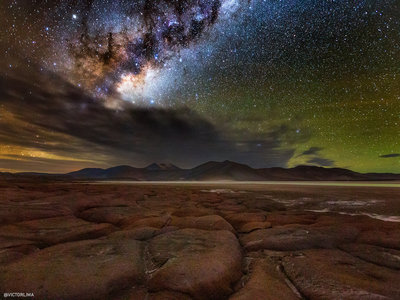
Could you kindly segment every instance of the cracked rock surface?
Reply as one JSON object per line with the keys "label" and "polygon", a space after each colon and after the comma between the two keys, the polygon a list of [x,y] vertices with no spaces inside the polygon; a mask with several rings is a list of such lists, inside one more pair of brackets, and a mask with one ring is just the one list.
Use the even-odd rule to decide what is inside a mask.
{"label": "cracked rock surface", "polygon": [[[233,300],[278,299],[400,299],[400,223],[373,218],[372,211],[382,214],[386,208],[400,215],[397,192],[389,189],[358,191],[359,187],[346,188],[289,186],[245,187],[231,186],[218,189],[201,186],[173,185],[109,184],[25,182],[0,182],[0,292],[33,292],[36,299],[176,299],[229,299]],[[321,210],[322,205],[336,205],[340,198],[347,206],[356,196],[358,201],[365,201],[369,215],[356,213],[352,207],[340,212]],[[382,206],[370,207],[368,203],[377,203]]]}

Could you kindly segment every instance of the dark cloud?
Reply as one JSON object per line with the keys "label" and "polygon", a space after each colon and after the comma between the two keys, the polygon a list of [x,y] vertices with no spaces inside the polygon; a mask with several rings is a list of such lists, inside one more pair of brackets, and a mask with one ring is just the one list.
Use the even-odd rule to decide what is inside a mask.
{"label": "dark cloud", "polygon": [[315,157],[313,158],[308,160],[307,163],[312,164],[313,164],[324,167],[331,167],[335,166],[335,161],[328,159],[319,157]]}
{"label": "dark cloud", "polygon": [[[0,158],[0,165],[2,169],[19,170],[25,171],[27,170],[36,172],[41,173],[63,173],[67,170],[76,170],[82,168],[82,161],[76,161],[56,159],[36,158],[30,157],[26,157],[22,159],[19,155],[14,157],[6,158]],[[90,167],[94,167],[98,166],[98,163],[85,161],[85,166]]]}
{"label": "dark cloud", "polygon": [[378,157],[383,158],[391,158],[400,157],[400,154],[398,153],[395,153],[391,154],[381,155]]}
{"label": "dark cloud", "polygon": [[319,147],[310,147],[310,148],[299,155],[299,156],[308,155],[314,155],[318,154],[322,149],[323,151],[323,148]]}
{"label": "dark cloud", "polygon": [[[143,165],[155,161],[171,161],[184,167],[191,166],[210,160],[235,160],[255,166],[267,166],[272,165],[285,166],[294,153],[293,149],[282,149],[281,144],[282,137],[291,138],[293,130],[287,126],[279,126],[259,139],[252,139],[252,135],[241,132],[233,134],[222,130],[195,112],[185,107],[173,109],[151,108],[140,108],[123,101],[117,102],[117,108],[107,108],[107,102],[90,97],[81,90],[51,73],[21,73],[0,74],[0,111],[5,117],[0,119],[0,136],[2,144],[11,145],[34,149],[55,154],[59,157],[77,157],[80,161],[69,164],[73,166],[78,164],[93,165],[97,162],[102,165],[123,164]],[[33,167],[35,163],[43,169],[52,161],[45,159],[25,158],[17,164]],[[8,157],[1,164],[11,166],[12,157]],[[53,159],[56,165],[61,158]],[[250,138],[243,141],[243,137]],[[59,166],[68,165],[64,163]]]}

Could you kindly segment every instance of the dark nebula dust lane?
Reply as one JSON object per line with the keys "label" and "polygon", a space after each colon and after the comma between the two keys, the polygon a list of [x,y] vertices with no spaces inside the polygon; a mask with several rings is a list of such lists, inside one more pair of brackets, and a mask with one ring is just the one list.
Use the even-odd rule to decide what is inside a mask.
{"label": "dark nebula dust lane", "polygon": [[400,134],[400,4],[398,0],[373,1],[225,0],[121,0],[28,1],[4,0],[0,5],[0,51],[2,55],[0,74],[2,87],[0,102],[0,171],[68,171],[87,166],[105,167],[116,164],[144,165],[154,161],[175,163],[187,168],[208,160],[235,160],[256,167],[272,166],[291,167],[302,164],[346,168],[361,172],[399,172]]}
{"label": "dark nebula dust lane", "polygon": [[[186,48],[200,39],[203,33],[217,21],[222,3],[218,0],[158,1],[120,1],[117,6],[111,2],[88,1],[85,7],[72,17],[79,24],[75,30],[68,39],[69,43],[68,48],[73,70],[80,79],[85,78],[84,83],[92,88],[96,86],[107,94],[112,93],[119,81],[127,81],[133,85],[140,85],[143,80],[143,73],[150,69],[159,69],[165,67],[166,61],[172,57],[178,55],[181,49]],[[118,14],[118,20],[110,19],[114,12]],[[99,14],[103,17],[100,23],[96,21]]]}

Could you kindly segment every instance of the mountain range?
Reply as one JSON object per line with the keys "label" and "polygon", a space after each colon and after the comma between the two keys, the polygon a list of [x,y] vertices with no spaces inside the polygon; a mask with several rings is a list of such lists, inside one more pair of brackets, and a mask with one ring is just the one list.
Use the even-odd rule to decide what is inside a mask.
{"label": "mountain range", "polygon": [[358,173],[347,169],[339,168],[326,168],[314,166],[299,166],[287,169],[277,167],[256,169],[243,164],[230,161],[219,162],[211,161],[200,165],[191,169],[182,169],[172,164],[160,163],[154,163],[144,168],[138,168],[125,165],[106,169],[96,168],[87,168],[77,171],[65,174],[27,173],[0,173],[0,179],[27,178],[36,178],[66,180],[121,180],[144,181],[254,181],[371,181],[394,180],[400,180],[400,174],[382,173]]}

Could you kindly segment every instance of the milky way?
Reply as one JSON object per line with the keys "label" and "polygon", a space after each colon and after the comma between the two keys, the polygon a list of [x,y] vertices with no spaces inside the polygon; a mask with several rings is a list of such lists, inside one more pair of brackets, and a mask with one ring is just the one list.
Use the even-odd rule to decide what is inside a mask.
{"label": "milky way", "polygon": [[[162,1],[124,1],[114,2],[89,0],[84,7],[69,7],[74,12],[71,19],[77,23],[75,30],[63,37],[68,43],[70,68],[75,80],[81,82],[88,88],[93,89],[99,94],[107,96],[115,95],[138,104],[155,104],[156,100],[151,90],[156,84],[161,92],[163,83],[158,80],[159,74],[164,69],[172,69],[171,60],[183,61],[180,55],[181,50],[194,46],[201,38],[218,20],[221,13],[226,16],[231,13],[235,3],[231,1],[208,0]],[[157,103],[161,100],[157,97]]]}

